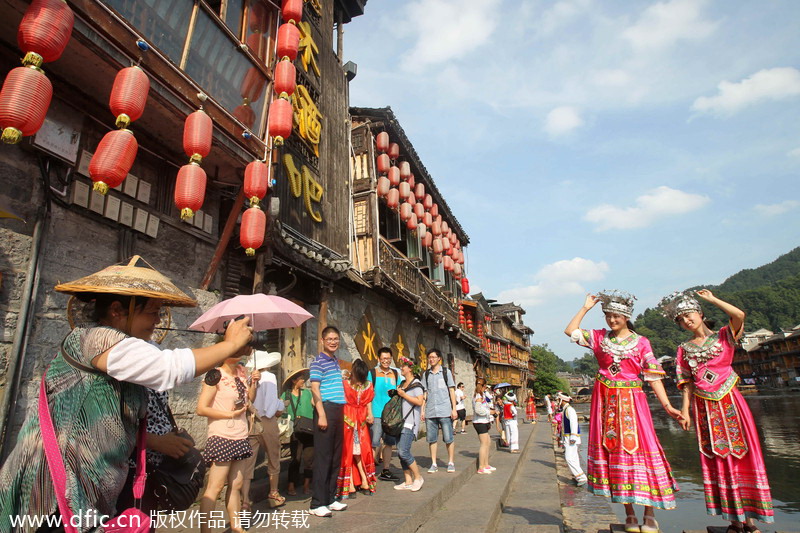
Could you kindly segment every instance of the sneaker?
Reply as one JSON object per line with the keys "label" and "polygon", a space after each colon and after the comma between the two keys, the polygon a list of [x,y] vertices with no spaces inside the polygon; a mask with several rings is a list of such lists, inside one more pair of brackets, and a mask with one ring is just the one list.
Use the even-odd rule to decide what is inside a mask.
{"label": "sneaker", "polygon": [[395,485],[393,488],[396,490],[409,490],[413,489],[411,484],[401,483],[402,484]]}
{"label": "sneaker", "polygon": [[387,481],[398,481],[399,477],[395,475],[389,470],[388,469],[384,469],[378,477],[382,480]]}
{"label": "sneaker", "polygon": [[465,434],[466,432],[466,430],[461,430],[460,432],[461,434]]}
{"label": "sneaker", "polygon": [[329,510],[334,511],[343,511],[347,509],[348,505],[339,501],[334,501],[333,503],[328,506]]}
{"label": "sneaker", "polygon": [[420,490],[424,482],[424,479],[420,477],[419,479],[413,481],[410,490],[415,492]]}
{"label": "sneaker", "polygon": [[576,480],[576,485],[579,487],[585,486],[586,485],[588,481],[587,478],[583,477],[583,478]]}
{"label": "sneaker", "polygon": [[330,509],[326,506],[321,506],[316,508],[312,508],[309,510],[309,514],[319,517],[331,517],[332,513]]}
{"label": "sneaker", "polygon": [[487,468],[477,469],[477,474],[490,474],[493,472]]}
{"label": "sneaker", "polygon": [[430,468],[426,471],[429,473],[434,473],[438,472],[438,465],[435,463],[430,466]]}
{"label": "sneaker", "polygon": [[497,468],[492,466],[488,466],[484,468],[492,472],[493,472],[497,470]]}
{"label": "sneaker", "polygon": [[456,471],[455,467],[453,463],[448,463],[447,470],[448,473],[453,473]]}

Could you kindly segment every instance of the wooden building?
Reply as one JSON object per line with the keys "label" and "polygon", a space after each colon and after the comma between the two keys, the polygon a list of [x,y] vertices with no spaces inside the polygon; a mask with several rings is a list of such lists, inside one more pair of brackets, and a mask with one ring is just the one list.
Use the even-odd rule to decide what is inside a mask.
{"label": "wooden building", "polygon": [[774,334],[766,330],[760,330],[754,333],[746,333],[740,346],[737,346],[732,367],[747,384],[764,385],[779,387],[796,386],[800,385],[800,325],[788,331],[780,331]]}

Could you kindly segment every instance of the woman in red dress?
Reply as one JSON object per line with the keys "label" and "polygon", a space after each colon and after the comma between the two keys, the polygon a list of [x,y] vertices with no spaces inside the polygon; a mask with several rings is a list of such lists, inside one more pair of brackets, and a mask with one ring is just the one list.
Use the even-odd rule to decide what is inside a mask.
{"label": "woman in red dress", "polygon": [[526,407],[526,418],[529,423],[536,423],[537,419],[537,415],[535,401],[535,397],[532,392],[527,400]]}
{"label": "woman in red dress", "polygon": [[372,403],[375,393],[371,382],[367,380],[369,370],[365,362],[357,359],[353,363],[350,379],[344,381],[345,398],[347,402],[344,408],[344,434],[341,465],[338,480],[337,498],[342,499],[348,498],[354,499],[357,485],[361,494],[372,495],[375,491],[377,481],[370,434],[370,426],[373,422]]}

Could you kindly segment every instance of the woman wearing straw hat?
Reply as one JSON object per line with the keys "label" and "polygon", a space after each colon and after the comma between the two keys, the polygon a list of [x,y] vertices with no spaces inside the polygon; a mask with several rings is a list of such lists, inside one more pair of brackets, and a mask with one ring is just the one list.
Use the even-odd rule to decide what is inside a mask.
{"label": "woman wearing straw hat", "polygon": [[[73,282],[57,285],[56,291],[72,294],[86,304],[88,323],[75,327],[66,337],[42,377],[58,445],[66,466],[66,491],[71,511],[76,514],[96,511],[98,515],[115,516],[117,499],[128,475],[128,459],[134,450],[137,432],[147,408],[146,388],[168,390],[206,372],[245,346],[252,337],[247,319],[235,322],[227,329],[223,342],[200,349],[162,350],[148,342],[160,320],[162,306],[195,306],[196,302],[138,256],[134,256],[127,264],[113,266]],[[11,516],[46,516],[60,514],[42,442],[41,424],[34,407],[19,433],[17,444],[0,472],[0,531],[11,530]],[[97,526],[82,524],[82,531]]]}
{"label": "woman wearing straw hat", "polygon": [[[289,374],[283,383],[284,392],[281,397],[287,408],[285,412],[292,420],[296,429],[292,432],[290,444],[291,456],[288,473],[288,487],[287,491],[289,495],[296,495],[296,486],[301,480],[300,470],[301,462],[305,465],[302,472],[303,494],[309,494],[312,474],[314,440],[313,435],[313,415],[314,411],[311,391],[304,386],[309,377],[309,368],[301,368]],[[303,426],[311,428],[311,432],[297,429]],[[299,423],[299,419],[308,419],[303,423]]]}

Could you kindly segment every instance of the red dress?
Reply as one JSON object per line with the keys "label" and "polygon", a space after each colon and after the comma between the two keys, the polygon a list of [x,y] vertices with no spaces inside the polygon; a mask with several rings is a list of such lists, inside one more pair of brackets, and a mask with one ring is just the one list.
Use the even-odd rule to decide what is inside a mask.
{"label": "red dress", "polygon": [[344,380],[344,388],[346,403],[344,407],[344,434],[341,465],[337,485],[337,498],[350,493],[351,477],[353,486],[358,490],[362,485],[359,471],[354,460],[354,449],[357,443],[360,448],[361,463],[367,476],[366,482],[371,492],[375,492],[375,488],[377,483],[369,425],[366,421],[367,413],[367,406],[374,398],[375,393],[372,384],[368,381],[359,388],[354,388],[348,380]]}
{"label": "red dress", "polygon": [[526,405],[526,417],[529,422],[536,420],[537,416],[535,402],[532,397],[528,401]]}

